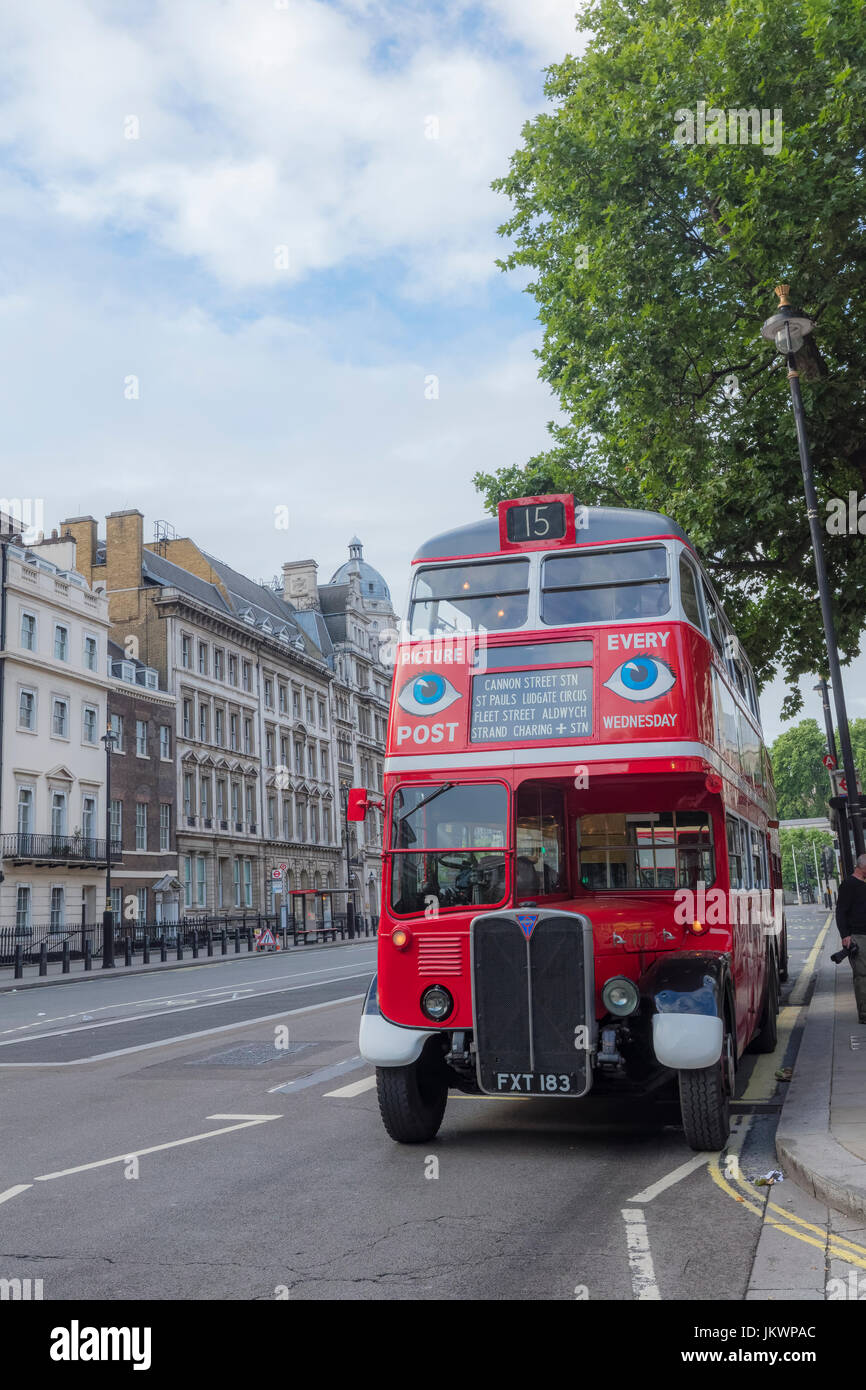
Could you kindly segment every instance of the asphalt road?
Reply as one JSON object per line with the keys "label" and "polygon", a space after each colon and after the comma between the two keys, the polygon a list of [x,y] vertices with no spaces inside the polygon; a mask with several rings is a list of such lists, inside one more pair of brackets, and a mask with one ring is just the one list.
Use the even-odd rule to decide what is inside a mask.
{"label": "asphalt road", "polygon": [[[356,1055],[359,1004],[374,964],[373,942],[255,959],[0,994],[0,1278],[42,1278],[45,1299],[518,1299],[523,1300],[744,1299],[761,1224],[752,1206],[685,1145],[675,1104],[602,1099],[517,1101],[451,1096],[441,1132],[430,1146],[397,1147],[380,1126],[372,1070]],[[781,1099],[774,1073],[797,1049],[803,989],[795,983],[828,914],[816,907],[789,913],[791,978],[784,990],[781,1045],[775,1056],[745,1058],[739,1073],[736,1148],[745,1181],[774,1167],[773,1132]],[[792,1238],[792,1264],[809,1250]]]}

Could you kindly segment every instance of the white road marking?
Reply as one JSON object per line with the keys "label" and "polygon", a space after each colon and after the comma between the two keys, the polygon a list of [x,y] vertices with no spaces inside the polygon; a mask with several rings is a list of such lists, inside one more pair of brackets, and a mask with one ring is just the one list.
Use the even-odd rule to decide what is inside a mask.
{"label": "white road marking", "polygon": [[627,1200],[637,1203],[645,1203],[651,1201],[657,1196],[688,1176],[709,1161],[709,1153],[697,1155],[678,1167],[666,1176]]}
{"label": "white road marking", "polygon": [[205,1117],[210,1120],[234,1120],[238,1121],[245,1120],[268,1120],[274,1118],[279,1118],[282,1116],[273,1113],[263,1114],[253,1114],[215,1113]]}
{"label": "white road marking", "polygon": [[365,994],[358,994],[327,1001],[314,1005],[284,1010],[280,1012],[194,1032],[189,1034],[165,1037],[151,1042],[87,1057],[63,1061],[43,1062],[0,1062],[0,1069],[25,1068],[44,1068],[77,1066],[110,1059],[159,1047],[164,1047],[229,1031],[237,1031],[258,1024],[295,1015],[307,1013],[363,999]]}
{"label": "white road marking", "polygon": [[[333,963],[329,966],[306,971],[263,977],[257,980],[199,990],[199,996],[226,994],[257,984],[267,983],[277,980],[303,979],[311,975],[318,975],[332,971],[345,972],[356,968],[359,962],[353,960],[343,965]],[[140,1000],[123,1001],[100,1006],[90,1006],[93,1013],[84,1013],[80,1010],[64,1015],[44,1018],[44,1024],[62,1022],[72,1019],[92,1018],[96,1013],[114,1009],[141,1008],[154,1004],[178,1002],[171,996],[150,996]],[[42,1026],[37,1020],[0,1031],[0,1036],[30,1028]],[[185,969],[217,968],[219,967],[191,967]],[[350,978],[341,973],[337,978]],[[13,990],[8,993],[18,993]]]}
{"label": "white road marking", "polygon": [[[142,1149],[130,1150],[125,1153],[36,1177],[35,1181],[48,1181],[113,1164],[127,1162],[131,1159],[193,1143],[245,1128],[260,1125],[273,1119],[284,1118],[281,1114],[255,1117],[233,1125]],[[217,1115],[207,1118],[222,1118]]]}
{"label": "white road marking", "polygon": [[639,1301],[661,1301],[661,1295],[656,1281],[653,1263],[649,1245],[648,1233],[642,1210],[625,1208],[621,1213],[625,1223],[628,1255],[634,1298]]}
{"label": "white road marking", "polygon": [[324,1093],[325,1098],[351,1098],[375,1087],[376,1083],[376,1076],[374,1074],[330,1092]]}
{"label": "white road marking", "polygon": [[0,1205],[30,1188],[33,1183],[25,1183],[23,1184],[18,1184],[0,1193]]}
{"label": "white road marking", "polygon": [[[207,1007],[214,1007],[234,1001],[230,999],[213,999],[198,1004],[186,1005],[180,1010],[171,1008],[159,1010],[139,1019],[122,1018],[105,1020],[94,1023],[93,1028],[82,1027],[53,1030],[24,1038],[6,1039],[0,1043],[0,1047],[19,1045],[23,1043],[37,1042],[47,1038],[78,1033],[90,1033],[98,1029],[141,1021],[145,1022],[169,1014],[175,1015],[179,1011],[193,1011]],[[369,973],[366,969],[353,975],[344,975],[301,985],[288,985],[281,988],[258,992],[252,997],[256,999],[269,996],[273,994],[313,988],[354,979],[368,978]]]}

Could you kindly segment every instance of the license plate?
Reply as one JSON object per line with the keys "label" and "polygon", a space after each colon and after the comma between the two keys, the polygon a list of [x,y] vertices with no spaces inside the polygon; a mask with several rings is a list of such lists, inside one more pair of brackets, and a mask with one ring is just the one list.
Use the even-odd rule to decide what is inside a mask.
{"label": "license plate", "polygon": [[572,1073],[556,1073],[494,1072],[491,1077],[491,1090],[504,1094],[563,1095],[574,1093],[582,1094],[586,1087],[585,1078]]}

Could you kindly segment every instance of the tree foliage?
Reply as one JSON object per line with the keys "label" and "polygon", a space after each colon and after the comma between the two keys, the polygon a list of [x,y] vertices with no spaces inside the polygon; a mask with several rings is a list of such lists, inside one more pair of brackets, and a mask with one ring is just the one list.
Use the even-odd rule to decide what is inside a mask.
{"label": "tree foliage", "polygon": [[[781,734],[772,745],[770,753],[780,819],[798,819],[827,815],[831,784],[822,759],[827,750],[825,734],[814,719],[806,719]],[[866,776],[866,719],[850,720],[850,730],[855,764],[863,781]],[[839,746],[838,731],[835,732],[837,751]]]}
{"label": "tree foliage", "polygon": [[[815,861],[817,854],[818,880],[823,883],[822,848],[833,848],[833,836],[827,832],[803,827],[791,828],[782,828],[780,832],[783,884],[787,887],[793,887],[798,880],[801,888],[807,883],[816,884]],[[794,869],[794,856],[796,856],[796,880]],[[831,877],[835,877],[835,869]]]}
{"label": "tree foliage", "polygon": [[[539,373],[557,395],[565,420],[551,425],[551,448],[533,458],[474,478],[490,509],[503,497],[572,490],[583,504],[655,508],[672,515],[689,534],[720,591],[762,683],[780,666],[792,686],[785,708],[793,714],[802,702],[793,684],[799,675],[824,669],[823,635],[790,399],[783,361],[759,335],[760,325],[775,309],[774,284],[789,281],[793,300],[814,318],[817,330],[802,352],[808,424],[822,509],[831,498],[866,491],[866,248],[863,143],[866,121],[866,12],[859,0],[754,0],[591,0],[580,19],[593,36],[585,53],[549,68],[545,91],[551,107],[526,125],[508,174],[494,184],[511,198],[513,213],[500,231],[513,241],[503,269],[529,268],[543,331]],[[677,113],[703,103],[722,110],[781,110],[782,140],[777,154],[768,143],[676,143]],[[866,611],[866,546],[859,534],[825,538],[841,648],[848,659],[856,654]]]}

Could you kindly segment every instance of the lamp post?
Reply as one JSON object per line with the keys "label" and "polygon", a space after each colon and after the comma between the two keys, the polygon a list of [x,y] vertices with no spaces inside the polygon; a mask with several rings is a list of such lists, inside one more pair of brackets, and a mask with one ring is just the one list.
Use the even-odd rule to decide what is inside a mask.
{"label": "lamp post", "polygon": [[796,354],[815,325],[807,316],[791,308],[788,296],[790,286],[778,285],[775,292],[779,299],[779,310],[762,324],[761,333],[787,359],[789,384],[792,399],[807,508],[834,701],[848,795],[848,804],[856,855],[866,852],[862,817],[834,626],[831,594],[826,568],[818,512],[818,505],[796,360]]}
{"label": "lamp post", "polygon": [[345,784],[341,788],[341,799],[343,814],[344,838],[346,865],[346,919],[347,931],[349,939],[354,939],[355,933],[355,921],[353,892],[352,887],[351,852],[349,836],[348,807],[348,798],[349,788]]}
{"label": "lamp post", "polygon": [[111,756],[116,740],[116,736],[109,723],[105,733],[101,738],[106,750],[106,898],[103,916],[103,954],[102,969],[114,968],[114,928],[111,901]]}
{"label": "lamp post", "polygon": [[836,764],[838,762],[838,757],[829,700],[829,687],[826,679],[823,675],[812,689],[821,694],[828,751]]}

